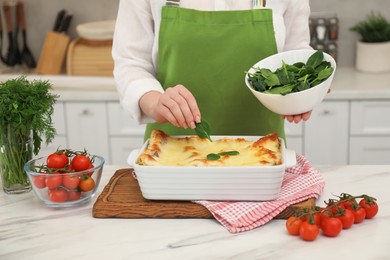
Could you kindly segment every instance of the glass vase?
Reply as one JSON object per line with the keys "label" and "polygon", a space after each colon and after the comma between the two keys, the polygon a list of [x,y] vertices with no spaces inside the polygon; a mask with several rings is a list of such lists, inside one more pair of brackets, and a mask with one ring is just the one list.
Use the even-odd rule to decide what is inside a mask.
{"label": "glass vase", "polygon": [[18,194],[27,192],[31,190],[31,185],[27,175],[23,168],[26,162],[32,159],[33,153],[31,132],[27,130],[25,134],[15,130],[12,126],[7,126],[0,129],[0,171],[2,182],[4,192],[8,194]]}

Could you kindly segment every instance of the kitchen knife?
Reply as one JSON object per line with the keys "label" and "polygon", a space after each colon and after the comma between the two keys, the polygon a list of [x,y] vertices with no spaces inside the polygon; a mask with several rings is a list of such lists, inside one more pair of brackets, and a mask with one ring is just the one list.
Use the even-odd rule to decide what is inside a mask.
{"label": "kitchen knife", "polygon": [[58,32],[64,33],[66,34],[67,32],[73,17],[73,14],[67,14],[63,19],[59,29]]}
{"label": "kitchen knife", "polygon": [[54,28],[53,26],[53,31],[59,32],[61,25],[63,21],[64,17],[66,13],[66,10],[62,9],[63,10],[60,10],[57,14],[55,21]]}

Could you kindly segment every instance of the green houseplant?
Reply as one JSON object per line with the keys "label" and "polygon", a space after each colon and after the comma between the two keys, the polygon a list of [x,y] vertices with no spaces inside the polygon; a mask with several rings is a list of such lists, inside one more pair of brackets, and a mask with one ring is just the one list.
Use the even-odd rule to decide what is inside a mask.
{"label": "green houseplant", "polygon": [[350,30],[357,33],[360,37],[356,45],[356,68],[361,71],[368,72],[383,72],[390,71],[390,59],[389,55],[390,51],[390,23],[382,14],[371,11],[364,20],[360,21],[354,26],[350,28]]}
{"label": "green houseplant", "polygon": [[44,138],[47,144],[51,142],[55,135],[55,129],[52,122],[52,116],[57,96],[49,92],[53,86],[47,81],[38,80],[28,81],[24,75],[23,76],[0,83],[0,168],[3,186],[4,191],[9,194],[25,192],[31,190],[31,185],[26,174],[23,169],[24,164],[32,158],[33,154],[38,154]]}

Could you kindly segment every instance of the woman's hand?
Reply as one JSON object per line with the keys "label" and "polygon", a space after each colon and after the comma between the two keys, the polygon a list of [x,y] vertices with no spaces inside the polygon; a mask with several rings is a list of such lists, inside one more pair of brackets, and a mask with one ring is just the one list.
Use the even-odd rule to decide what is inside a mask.
{"label": "woman's hand", "polygon": [[282,118],[285,119],[291,123],[294,122],[294,123],[298,123],[302,121],[306,121],[310,118],[312,111],[310,111],[302,114],[294,115],[281,115]]}
{"label": "woman's hand", "polygon": [[147,115],[153,118],[160,123],[164,123],[169,122],[178,127],[188,128],[189,127],[193,129],[196,127],[195,123],[199,123],[201,120],[201,115],[196,100],[190,91],[182,85],[177,85],[168,89],[163,93],[152,91],[144,94],[140,100],[140,106],[142,111]]}
{"label": "woman's hand", "polygon": [[[297,115],[291,115],[285,116],[287,115],[282,115],[280,116],[284,119],[287,119],[290,123],[295,122],[293,123],[298,123],[302,121],[306,121],[310,118],[312,111],[310,111],[305,113]],[[329,88],[327,92],[328,93],[332,92],[331,91],[331,88]]]}

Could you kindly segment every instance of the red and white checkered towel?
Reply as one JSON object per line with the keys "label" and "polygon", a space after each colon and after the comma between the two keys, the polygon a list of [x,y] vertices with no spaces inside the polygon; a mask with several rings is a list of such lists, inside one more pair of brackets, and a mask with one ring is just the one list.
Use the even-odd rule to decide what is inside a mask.
{"label": "red and white checkered towel", "polygon": [[261,202],[242,202],[220,201],[194,201],[204,206],[211,212],[216,219],[232,233],[236,233],[250,230],[263,225],[271,220],[289,206],[293,204],[298,203],[310,198],[318,198],[323,190],[325,184],[324,180],[319,172],[315,170],[303,155],[297,154],[297,165],[291,168],[286,169],[285,175],[282,183],[282,187],[277,199],[271,201]]}

